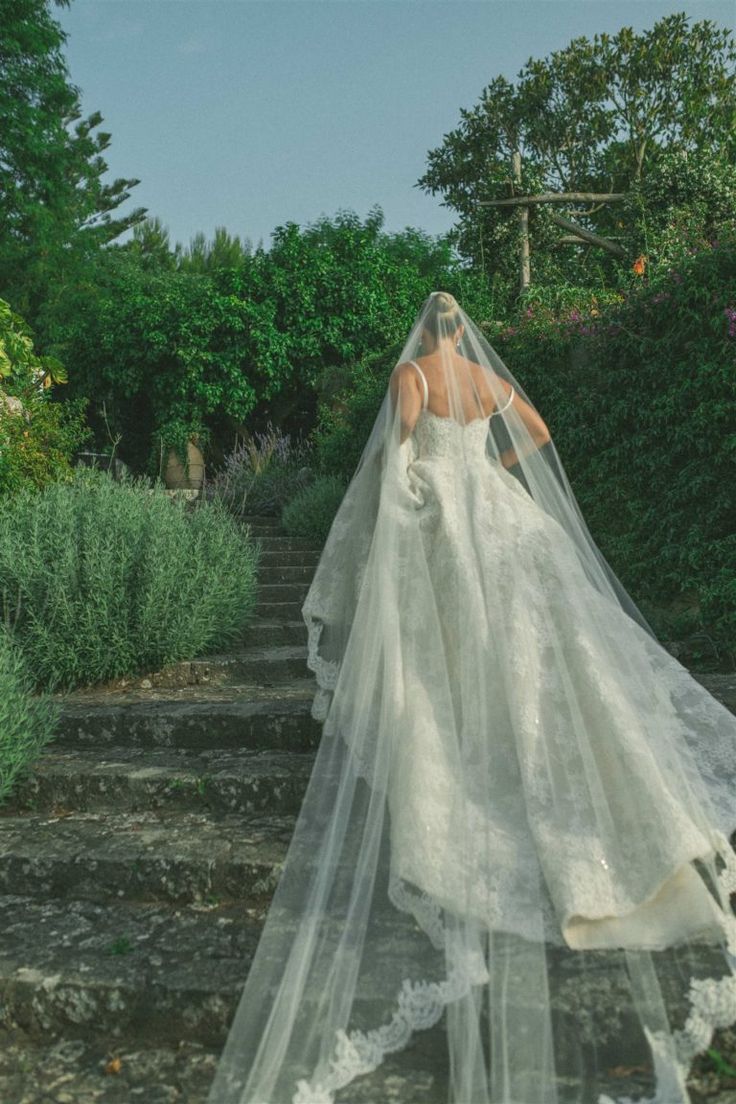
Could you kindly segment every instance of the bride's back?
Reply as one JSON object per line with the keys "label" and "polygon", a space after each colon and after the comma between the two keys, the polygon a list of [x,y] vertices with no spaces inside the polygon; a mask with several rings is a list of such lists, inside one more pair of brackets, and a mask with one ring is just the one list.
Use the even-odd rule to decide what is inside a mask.
{"label": "bride's back", "polygon": [[[487,381],[486,372],[479,364],[460,355],[454,356],[450,361],[446,356],[432,355],[414,359],[426,378],[428,388],[427,409],[441,417],[457,417],[461,412],[463,423],[481,417],[487,417],[497,405]],[[448,376],[457,392],[452,400],[448,392]]]}

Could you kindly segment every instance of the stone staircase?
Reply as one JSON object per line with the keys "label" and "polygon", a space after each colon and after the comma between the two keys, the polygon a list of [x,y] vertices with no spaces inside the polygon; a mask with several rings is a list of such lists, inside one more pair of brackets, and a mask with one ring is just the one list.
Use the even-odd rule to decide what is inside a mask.
{"label": "stone staircase", "polygon": [[[321,550],[285,536],[274,519],[246,518],[262,549],[257,608],[242,650],[177,664],[162,671],[67,695],[58,734],[0,814],[0,1104],[203,1104],[244,983],[310,773],[321,727],[309,714],[316,682],[306,666],[306,631],[300,609]],[[413,1045],[370,1077],[358,1079],[338,1096],[341,1103],[443,1104],[448,1092],[436,1036],[424,1031]]]}
{"label": "stone staircase", "polygon": [[[0,1104],[203,1104],[251,960],[312,765],[321,727],[308,714],[316,684],[306,666],[306,632],[300,611],[320,550],[282,535],[275,520],[248,518],[262,549],[258,606],[244,647],[238,652],[178,664],[160,672],[67,696],[59,733],[0,816]],[[444,1104],[447,1098],[447,1073],[440,1028],[417,1034],[411,1046],[339,1094],[340,1104]],[[711,675],[709,689],[736,707],[736,678]]]}
{"label": "stone staircase", "polygon": [[309,775],[321,726],[308,715],[315,683],[306,666],[306,632],[300,611],[320,550],[283,536],[274,519],[248,519],[262,549],[258,604],[245,646],[238,652],[179,664],[160,672],[67,696],[59,732],[0,816],[0,1104],[197,1103],[204,1101],[239,996]]}

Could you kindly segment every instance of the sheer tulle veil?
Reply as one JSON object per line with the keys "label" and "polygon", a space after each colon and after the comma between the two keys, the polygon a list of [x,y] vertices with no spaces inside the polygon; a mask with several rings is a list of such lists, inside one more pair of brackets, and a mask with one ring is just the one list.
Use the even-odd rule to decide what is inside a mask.
{"label": "sheer tulle veil", "polygon": [[645,1098],[668,1104],[690,1101],[686,1081],[691,1059],[707,1047],[715,1028],[736,1022],[736,924],[729,896],[736,888],[736,863],[729,837],[736,827],[736,718],[667,652],[601,553],[586,526],[545,420],[481,331],[449,293],[434,292],[417,314],[319,558],[302,610],[308,633],[308,666],[317,678],[311,716],[323,723],[314,768],[207,1104],[327,1104],[348,1099],[383,1104],[388,1074],[426,1085],[423,1101],[470,1104],[623,1104],[633,1091],[621,1068],[638,1069]]}

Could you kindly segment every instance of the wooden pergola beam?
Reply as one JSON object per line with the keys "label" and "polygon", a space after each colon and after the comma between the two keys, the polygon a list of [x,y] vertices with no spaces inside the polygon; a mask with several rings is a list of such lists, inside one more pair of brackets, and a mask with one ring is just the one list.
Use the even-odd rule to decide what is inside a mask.
{"label": "wooden pergola beam", "polygon": [[566,192],[568,193],[548,193],[526,196],[517,196],[509,198],[494,200],[478,201],[478,206],[526,206],[530,204],[579,201],[586,202],[605,202],[626,199],[626,193]]}
{"label": "wooden pergola beam", "polygon": [[553,222],[587,243],[595,245],[604,249],[616,256],[623,258],[627,256],[626,251],[617,243],[609,239],[602,237],[551,211],[550,217]]}
{"label": "wooden pergola beam", "polygon": [[589,244],[576,234],[571,234],[567,235],[563,235],[557,239],[555,244],[571,244],[582,245]]}

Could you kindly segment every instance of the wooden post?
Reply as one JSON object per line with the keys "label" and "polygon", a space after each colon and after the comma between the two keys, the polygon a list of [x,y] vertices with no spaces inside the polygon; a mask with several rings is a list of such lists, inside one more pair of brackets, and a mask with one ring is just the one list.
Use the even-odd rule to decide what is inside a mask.
{"label": "wooden post", "polygon": [[[530,285],[530,255],[528,221],[529,209],[527,205],[518,207],[518,215],[520,235],[520,290],[522,294]],[[512,153],[512,173],[514,184],[521,188],[521,156],[518,150]]]}

